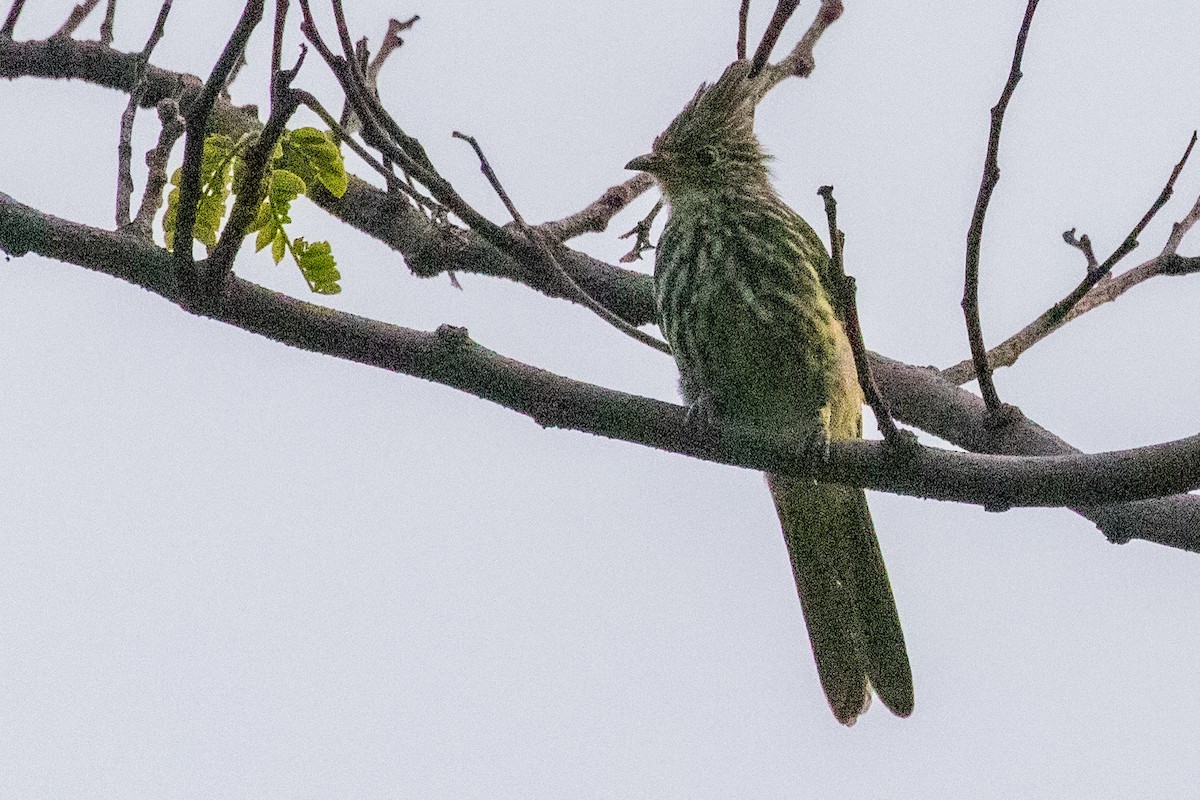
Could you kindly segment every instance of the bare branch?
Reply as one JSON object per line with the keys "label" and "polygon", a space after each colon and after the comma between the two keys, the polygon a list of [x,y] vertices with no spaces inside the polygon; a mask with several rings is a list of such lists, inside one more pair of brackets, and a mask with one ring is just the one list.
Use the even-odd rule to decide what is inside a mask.
{"label": "bare branch", "polygon": [[146,67],[153,50],[164,33],[165,23],[172,4],[172,0],[164,0],[154,27],[138,59],[133,89],[121,118],[119,137],[118,158],[118,180],[116,206],[116,225],[118,229],[131,224],[130,214],[132,193],[134,188],[131,172],[132,150],[132,133],[136,112],[143,92]]}
{"label": "bare branch", "polygon": [[595,201],[580,211],[556,221],[548,221],[536,227],[550,242],[563,243],[584,233],[593,232],[598,233],[604,231],[613,217],[625,208],[635,199],[653,186],[653,179],[648,173],[640,173],[620,184],[610,187]]}
{"label": "bare branch", "polygon": [[1175,254],[1185,236],[1200,219],[1200,198],[1199,196],[1193,206],[1185,217],[1172,225],[1171,232],[1164,246],[1162,254]]}
{"label": "bare branch", "polygon": [[205,302],[214,308],[220,303],[222,290],[232,270],[234,259],[261,205],[266,192],[264,177],[275,147],[285,130],[285,126],[299,106],[299,100],[290,89],[291,84],[303,63],[308,48],[303,47],[293,69],[279,71],[272,77],[274,100],[268,120],[258,138],[247,150],[243,157],[243,166],[235,192],[235,200],[228,220],[208,260],[204,286]]}
{"label": "bare branch", "polygon": [[827,217],[831,246],[831,262],[832,276],[838,289],[835,301],[842,317],[847,336],[850,342],[859,382],[866,400],[875,415],[880,432],[889,443],[896,443],[900,434],[887,405],[880,394],[872,373],[859,319],[856,301],[856,280],[846,273],[844,266],[844,233],[838,228],[836,212],[837,203],[833,195],[833,187],[826,185],[818,189],[818,194],[823,198]]}
{"label": "bare branch", "polygon": [[[281,72],[283,39],[285,31],[290,0],[276,0],[275,15],[272,41],[271,74],[276,75]],[[270,98],[273,106],[275,102],[274,94],[276,87],[275,81],[272,81],[270,88],[271,93]]]}
{"label": "bare branch", "polygon": [[580,302],[614,327],[632,338],[670,356],[672,350],[666,343],[634,327],[597,301],[578,285],[562,267],[545,241],[538,232],[526,223],[503,187],[476,139],[455,130],[452,135],[469,143],[479,158],[482,171],[527,240],[534,245],[544,261],[578,296]]}
{"label": "bare branch", "polygon": [[799,0],[777,0],[776,7],[751,61],[749,77],[753,78],[763,70],[784,28],[799,5]]}
{"label": "bare branch", "polygon": [[1172,196],[1174,184],[1187,162],[1197,141],[1197,133],[1193,132],[1182,158],[1175,166],[1158,197],[1121,244],[1099,267],[1089,273],[1081,283],[1072,292],[1043,315],[1046,325],[1059,326],[1070,311],[1091,289],[1111,272],[1112,268],[1139,244],[1138,237],[1153,218]]}
{"label": "bare branch", "polygon": [[[1141,231],[1170,195],[1172,187],[1195,141],[1194,135],[1184,156],[1176,166],[1159,196],[1131,233],[1106,261],[1089,269],[1086,278],[1070,295],[1000,344],[988,351],[987,358],[991,369],[1011,366],[1027,350],[1080,315],[1115,299],[1138,284],[1158,275],[1186,275],[1200,270],[1200,259],[1179,256],[1176,251],[1184,236],[1200,219],[1200,198],[1182,220],[1173,224],[1171,234],[1159,255],[1112,279],[1111,272],[1116,263],[1135,248]],[[975,378],[974,360],[965,360],[941,372],[945,379],[959,385]],[[1064,234],[1064,240],[1088,253],[1091,245],[1083,246],[1086,236],[1075,242],[1073,229]],[[1086,289],[1078,299],[1068,304],[1085,284]]]}
{"label": "bare branch", "polygon": [[654,247],[649,240],[653,223],[655,219],[665,205],[665,199],[661,196],[645,217],[638,222],[632,229],[618,238],[624,239],[635,235],[635,241],[630,251],[619,259],[620,263],[629,263],[641,259],[642,253]]}
{"label": "bare branch", "polygon": [[113,30],[115,21],[116,3],[117,0],[108,0],[106,7],[105,17],[101,24],[100,33],[100,43],[107,45],[111,45],[113,41]]}
{"label": "bare branch", "polygon": [[394,18],[390,19],[388,28],[377,52],[368,65],[367,78],[370,85],[375,85],[382,67],[389,56],[405,43],[399,34],[412,28],[420,19],[419,15],[414,15],[407,20],[402,21]]}
{"label": "bare branch", "polygon": [[4,24],[0,29],[0,38],[12,39],[16,23],[22,10],[25,0],[13,0],[12,4]]}
{"label": "bare branch", "polygon": [[1095,256],[1090,239],[1086,233],[1082,237],[1076,238],[1076,229],[1073,228],[1063,233],[1063,239],[1065,243],[1080,250],[1084,254],[1086,261],[1086,274],[1090,275],[1093,272],[1100,266]]}
{"label": "bare branch", "polygon": [[176,279],[180,285],[180,295],[186,303],[191,298],[199,299],[199,279],[195,272],[192,241],[201,187],[200,178],[201,160],[210,114],[219,94],[242,56],[248,39],[262,16],[264,0],[249,0],[239,21],[205,84],[186,114],[186,135],[183,164],[181,168],[179,202],[174,240],[174,256],[176,267]]}
{"label": "bare branch", "polygon": [[98,4],[99,0],[84,0],[84,2],[76,5],[67,19],[54,35],[56,37],[71,37],[77,29],[91,12]]}
{"label": "bare branch", "polygon": [[1039,0],[1029,0],[1017,38],[1009,75],[998,102],[992,109],[987,152],[981,183],[967,237],[964,289],[962,304],[973,362],[982,396],[990,412],[1000,413],[1001,405],[991,374],[987,358],[987,350],[982,334],[978,301],[979,269],[984,221],[989,203],[1000,176],[998,154],[1004,115],[1021,76],[1021,62],[1026,42]]}
{"label": "bare branch", "polygon": [[736,46],[736,56],[737,60],[744,60],[747,56],[747,37],[748,17],[750,4],[750,0],[741,0],[738,18],[738,30]]}
{"label": "bare branch", "polygon": [[493,223],[473,208],[433,167],[419,142],[406,134],[387,112],[367,86],[354,58],[354,51],[339,4],[335,3],[335,13],[339,18],[339,34],[348,53],[345,57],[333,53],[315,25],[308,0],[299,0],[304,17],[302,31],[338,78],[349,102],[362,125],[364,140],[426,187],[434,198],[462,220],[472,229],[497,247],[506,248],[519,247],[527,243]]}
{"label": "bare branch", "polygon": [[161,127],[159,137],[155,147],[146,153],[146,160],[148,171],[147,180],[140,206],[136,216],[130,224],[128,231],[148,241],[152,238],[151,228],[154,216],[162,204],[162,192],[167,183],[167,166],[171,151],[184,130],[184,121],[179,112],[178,102],[171,97],[160,102],[158,108],[158,116]]}
{"label": "bare branch", "polygon": [[843,14],[844,7],[841,0],[822,0],[821,5],[811,25],[787,57],[775,64],[764,68],[762,77],[764,94],[784,79],[791,76],[808,77],[815,68],[814,48],[824,32]]}

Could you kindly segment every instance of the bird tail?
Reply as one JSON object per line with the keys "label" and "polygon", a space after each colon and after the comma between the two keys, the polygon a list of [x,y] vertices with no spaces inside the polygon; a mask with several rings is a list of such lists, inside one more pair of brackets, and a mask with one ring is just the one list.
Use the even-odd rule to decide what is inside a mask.
{"label": "bird tail", "polygon": [[857,488],[831,484],[817,484],[787,476],[769,475],[768,482],[780,518],[822,686],[835,716],[844,725],[851,725],[869,704],[872,686],[885,705],[898,716],[908,716],[913,708],[913,686],[907,653],[895,603],[863,490]]}

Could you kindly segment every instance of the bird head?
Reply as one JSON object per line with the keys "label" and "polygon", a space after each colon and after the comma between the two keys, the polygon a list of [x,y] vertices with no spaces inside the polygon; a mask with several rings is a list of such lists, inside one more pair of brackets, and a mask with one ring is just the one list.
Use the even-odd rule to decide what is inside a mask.
{"label": "bird head", "polygon": [[625,168],[647,172],[656,178],[668,198],[691,192],[717,191],[728,186],[766,179],[766,158],[753,131],[753,112],[762,88],[749,75],[750,63],[741,59],[730,65],[714,84],[702,84],[693,98],[654,142],[651,153],[632,159]]}

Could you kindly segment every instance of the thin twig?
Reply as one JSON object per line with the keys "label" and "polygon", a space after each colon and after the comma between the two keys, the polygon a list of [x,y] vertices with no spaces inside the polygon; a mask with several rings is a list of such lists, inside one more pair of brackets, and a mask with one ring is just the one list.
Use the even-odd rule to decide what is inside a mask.
{"label": "thin twig", "polygon": [[342,47],[344,57],[353,64],[354,60],[355,49],[352,41],[341,0],[330,0],[334,14],[335,25]]}
{"label": "thin twig", "polygon": [[331,129],[340,141],[345,142],[359,157],[384,178],[390,190],[401,192],[413,200],[419,205],[433,212],[444,212],[445,209],[434,200],[416,191],[413,187],[401,180],[390,170],[354,139],[352,135],[341,126],[313,95],[303,90],[293,89],[292,93],[300,103],[316,113]]}
{"label": "thin twig", "polygon": [[[1172,225],[1171,233],[1160,254],[1114,278],[1109,277],[1116,264],[1137,246],[1137,238],[1173,191],[1173,186],[1197,140],[1194,134],[1183,157],[1174,168],[1164,188],[1149,210],[1122,243],[1106,261],[1092,269],[1072,293],[1000,344],[988,351],[987,360],[991,369],[1010,366],[1026,351],[1058,329],[1084,313],[1115,299],[1136,285],[1158,275],[1182,275],[1195,273],[1198,267],[1195,260],[1179,256],[1177,249],[1185,235],[1200,219],[1200,197],[1185,217]],[[974,360],[966,360],[942,371],[943,378],[959,385],[975,377]]]}
{"label": "thin twig", "polygon": [[180,295],[186,303],[199,297],[199,277],[196,273],[192,242],[198,205],[201,193],[201,162],[209,118],[213,107],[229,76],[242,57],[248,39],[262,17],[263,0],[248,0],[244,11],[207,80],[186,114],[186,135],[183,164],[181,168],[178,210],[174,240],[174,258]]}
{"label": "thin twig", "polygon": [[1185,235],[1200,219],[1200,198],[1199,196],[1193,206],[1185,217],[1172,225],[1171,232],[1164,246],[1162,254],[1175,254]]}
{"label": "thin twig", "polygon": [[762,38],[753,56],[749,73],[750,78],[756,77],[767,64],[770,56],[785,26],[799,5],[799,0],[777,0],[775,9]]}
{"label": "thin twig", "polygon": [[738,60],[745,60],[747,55],[748,14],[751,0],[741,0],[738,18],[738,32],[736,46],[736,55]]}
{"label": "thin twig", "polygon": [[228,219],[214,248],[208,259],[205,292],[207,301],[212,308],[219,304],[221,292],[233,266],[234,259],[251,225],[255,219],[267,191],[264,179],[273,152],[289,120],[299,106],[298,98],[289,88],[304,61],[308,48],[302,47],[296,63],[292,69],[276,72],[272,79],[275,99],[267,121],[257,139],[244,154],[238,184],[235,188],[235,200]]}
{"label": "thin twig", "polygon": [[117,0],[108,0],[106,7],[105,17],[101,25],[100,32],[100,40],[102,44],[111,45],[113,41],[113,31],[115,20],[116,4]]}
{"label": "thin twig", "polygon": [[[333,53],[317,29],[308,0],[299,0],[304,17],[301,30],[333,71],[363,126],[363,137],[365,141],[426,187],[435,199],[487,241],[502,250],[510,251],[515,247],[528,246],[524,239],[493,223],[464,200],[453,187],[433,167],[419,142],[405,133],[371,93],[354,61],[354,53],[347,29],[344,41],[349,48],[349,55],[345,57]],[[340,4],[335,2],[335,15],[340,9]],[[343,15],[340,27],[346,27]]]}
{"label": "thin twig", "polygon": [[847,274],[844,267],[844,235],[837,225],[836,210],[837,204],[833,194],[833,186],[825,185],[817,191],[824,201],[830,236],[832,277],[840,284],[834,301],[839,305],[847,337],[850,342],[860,385],[866,400],[875,415],[878,427],[885,440],[894,444],[900,432],[893,419],[889,408],[878,389],[871,369],[858,314],[856,298],[856,282],[853,276]]}
{"label": "thin twig", "polygon": [[1062,236],[1065,243],[1080,250],[1084,254],[1086,261],[1086,274],[1090,275],[1094,271],[1098,268],[1099,264],[1096,258],[1089,235],[1085,234],[1080,237],[1076,238],[1076,229],[1072,228],[1064,232]]}
{"label": "thin twig", "polygon": [[152,239],[151,230],[154,216],[162,204],[162,193],[167,181],[167,167],[171,151],[175,143],[185,130],[184,121],[179,112],[178,100],[172,98],[161,100],[157,107],[158,117],[161,125],[159,137],[155,147],[146,153],[146,161],[148,169],[146,184],[139,210],[128,228],[132,233],[146,240]]}
{"label": "thin twig", "polygon": [[473,136],[454,131],[451,135],[465,141],[474,149],[480,162],[481,170],[527,240],[534,245],[543,259],[578,296],[579,301],[619,330],[642,343],[669,355],[672,351],[666,343],[634,327],[591,297],[562,267],[542,236],[527,224],[506,192],[477,141]]}
{"label": "thin twig", "polygon": [[22,10],[25,0],[13,0],[13,1],[3,27],[0,27],[0,38],[12,39],[17,20]]}
{"label": "thin twig", "polygon": [[121,117],[118,152],[118,181],[116,203],[116,225],[118,229],[125,228],[131,224],[131,200],[134,187],[131,172],[132,150],[132,133],[136,113],[144,92],[145,73],[151,54],[164,33],[166,20],[171,8],[172,0],[164,0],[154,27],[138,58],[134,86],[130,93],[129,101]]}
{"label": "thin twig", "polygon": [[761,82],[761,93],[765,93],[786,78],[793,76],[800,77],[808,77],[815,68],[815,46],[828,28],[843,15],[844,7],[841,0],[823,0],[813,21],[791,52],[781,62],[764,67]]}
{"label": "thin twig", "polygon": [[[281,70],[283,41],[290,0],[276,0],[274,25],[272,43],[271,68],[271,75],[278,75]],[[276,103],[274,94],[276,87],[275,80],[271,80],[270,95],[271,104]]]}
{"label": "thin twig", "polygon": [[1081,283],[1068,295],[1043,315],[1047,324],[1058,326],[1076,303],[1107,275],[1117,263],[1138,246],[1138,238],[1157,213],[1172,196],[1175,182],[1186,164],[1197,142],[1197,133],[1193,132],[1182,158],[1175,166],[1158,197],[1121,244],[1099,267],[1089,273]]}
{"label": "thin twig", "polygon": [[987,350],[982,333],[978,300],[980,255],[985,217],[989,203],[1000,176],[998,154],[1005,111],[1021,77],[1021,62],[1038,0],[1029,0],[1017,38],[1009,75],[998,102],[992,109],[987,152],[981,183],[967,237],[964,293],[961,305],[964,312],[970,348],[981,393],[987,407],[994,415],[1001,411],[1001,403],[995,388],[987,358]]}
{"label": "thin twig", "polygon": [[420,19],[420,15],[414,15],[407,20],[402,21],[394,18],[389,20],[388,28],[377,52],[370,62],[367,69],[367,77],[370,85],[374,86],[377,82],[382,67],[389,56],[405,43],[399,34],[412,28]]}
{"label": "thin twig", "polygon": [[[1047,325],[1045,315],[1041,315],[1019,331],[988,351],[989,364],[993,370],[1013,366],[1025,352],[1078,317],[1092,310],[1115,300],[1134,287],[1154,277],[1176,273],[1164,267],[1180,256],[1160,255],[1098,284],[1074,306],[1057,325]],[[939,372],[940,376],[950,383],[961,385],[974,379],[974,362],[968,358]],[[1192,263],[1190,269],[1181,269],[1178,274],[1185,274],[1196,271],[1200,264]]]}
{"label": "thin twig", "polygon": [[594,202],[577,212],[561,219],[543,223],[536,227],[548,240],[557,243],[562,243],[585,233],[591,232],[598,233],[604,231],[613,217],[653,185],[653,178],[647,173],[640,173],[620,184],[610,187]]}
{"label": "thin twig", "polygon": [[[367,37],[362,37],[356,45],[354,60],[357,67],[356,74],[360,76],[363,83],[374,101],[379,100],[378,82],[382,68],[389,56],[403,45],[404,39],[398,34],[412,28],[420,18],[417,14],[406,20],[390,19],[378,51],[372,58],[370,54]],[[352,134],[361,131],[362,125],[347,95],[343,107],[340,122],[341,127]],[[390,159],[385,158],[385,162],[390,166]]]}
{"label": "thin twig", "polygon": [[84,2],[76,5],[67,19],[54,35],[56,37],[68,37],[72,35],[96,6],[100,0],[84,0]]}
{"label": "thin twig", "polygon": [[640,259],[643,252],[653,248],[650,242],[650,234],[654,220],[665,205],[665,197],[660,197],[648,214],[629,231],[619,237],[623,239],[635,236],[635,241],[630,251],[619,259],[620,263],[630,263]]}

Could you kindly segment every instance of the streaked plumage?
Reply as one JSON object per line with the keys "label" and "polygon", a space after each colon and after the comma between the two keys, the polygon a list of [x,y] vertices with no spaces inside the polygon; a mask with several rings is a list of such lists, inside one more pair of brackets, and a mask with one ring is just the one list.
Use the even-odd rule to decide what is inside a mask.
{"label": "streaked plumage", "polygon": [[[749,64],[741,60],[731,65],[715,84],[703,87],[655,142],[652,153],[631,161],[628,167],[653,173],[671,206],[670,218],[658,245],[655,280],[661,327],[675,354],[685,398],[717,420],[805,436],[821,425],[832,439],[861,436],[861,392],[843,326],[830,300],[829,260],[823,244],[811,227],[781,201],[770,182],[765,157],[752,128],[759,88],[748,76]],[[888,707],[901,716],[912,712],[913,690],[903,635],[863,491],[769,474],[768,481],[782,525],[822,684],[837,719],[850,725],[867,706],[872,685]]]}

